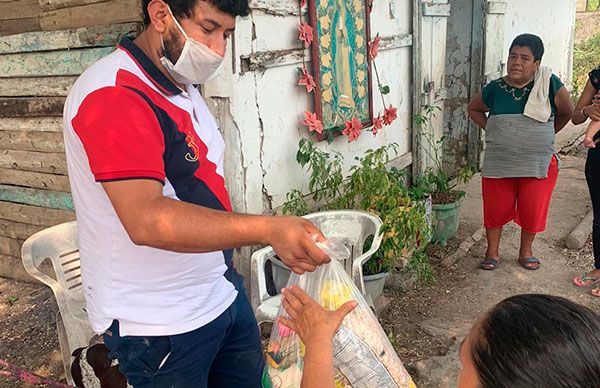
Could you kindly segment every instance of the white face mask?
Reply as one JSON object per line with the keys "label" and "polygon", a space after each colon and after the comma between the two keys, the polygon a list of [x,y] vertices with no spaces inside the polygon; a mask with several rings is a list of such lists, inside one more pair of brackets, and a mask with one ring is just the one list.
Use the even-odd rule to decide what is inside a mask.
{"label": "white face mask", "polygon": [[160,58],[161,63],[167,70],[174,80],[183,84],[202,84],[216,77],[220,72],[222,68],[224,58],[217,54],[205,45],[188,37],[183,29],[168,7],[169,12],[178,28],[186,39],[183,49],[176,63],[174,65],[165,55]]}

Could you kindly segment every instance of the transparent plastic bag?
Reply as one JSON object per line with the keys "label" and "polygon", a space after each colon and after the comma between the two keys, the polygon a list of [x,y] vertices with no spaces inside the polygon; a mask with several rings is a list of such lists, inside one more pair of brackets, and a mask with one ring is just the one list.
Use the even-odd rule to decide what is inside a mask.
{"label": "transparent plastic bag", "polygon": [[[333,341],[335,388],[393,388],[410,388],[415,386],[389,341],[385,333],[368,304],[340,263],[350,257],[349,249],[338,240],[332,240],[317,245],[331,257],[331,263],[319,267],[314,272],[301,275],[292,274],[288,282],[288,286],[297,285],[326,309],[335,310],[348,301],[354,300],[359,304],[344,320]],[[272,330],[266,356],[268,374],[273,388],[300,388],[304,359],[305,348],[298,335],[294,331],[275,321]],[[276,318],[289,316],[281,304]]]}

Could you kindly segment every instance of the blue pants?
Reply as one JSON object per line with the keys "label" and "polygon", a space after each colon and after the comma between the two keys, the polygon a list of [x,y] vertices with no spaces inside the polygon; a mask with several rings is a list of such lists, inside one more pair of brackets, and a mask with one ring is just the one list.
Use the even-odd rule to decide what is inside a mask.
{"label": "blue pants", "polygon": [[238,296],[232,305],[214,321],[192,332],[171,336],[144,337],[130,336],[120,337],[118,321],[114,321],[108,332],[104,336],[105,343],[110,352],[108,357],[119,360],[119,368],[133,388],[201,388],[205,387],[232,388],[260,388],[262,374],[265,367],[257,323],[243,287],[238,288],[240,282],[234,282],[238,291]]}

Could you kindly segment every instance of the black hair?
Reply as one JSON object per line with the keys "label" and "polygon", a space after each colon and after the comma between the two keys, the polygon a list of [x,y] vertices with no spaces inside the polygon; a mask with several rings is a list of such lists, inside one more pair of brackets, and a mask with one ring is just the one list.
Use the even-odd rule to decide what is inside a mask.
{"label": "black hair", "polygon": [[474,337],[470,351],[482,388],[583,388],[600,387],[600,316],[587,308],[560,297],[530,294],[514,296],[499,303],[481,321],[477,338]]}
{"label": "black hair", "polygon": [[[198,1],[205,1],[215,6],[217,9],[234,17],[239,16],[247,16],[249,13],[249,5],[248,0],[162,0],[167,4],[168,4],[175,17],[180,18],[186,17],[187,18],[193,17],[193,10]],[[144,23],[147,27],[150,23],[150,20],[147,7],[152,0],[142,0]]]}
{"label": "black hair", "polygon": [[513,41],[510,47],[509,52],[510,53],[514,47],[528,47],[532,51],[535,61],[540,61],[544,54],[545,50],[543,42],[539,36],[531,34],[523,34],[516,37]]}

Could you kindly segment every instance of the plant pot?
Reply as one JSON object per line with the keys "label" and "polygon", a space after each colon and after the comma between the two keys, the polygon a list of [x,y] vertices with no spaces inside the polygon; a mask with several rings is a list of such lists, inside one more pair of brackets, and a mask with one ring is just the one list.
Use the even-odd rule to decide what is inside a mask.
{"label": "plant pot", "polygon": [[432,239],[432,242],[437,242],[442,246],[446,246],[448,241],[454,236],[458,229],[459,225],[459,221],[460,199],[453,203],[447,204],[433,204],[434,222],[434,227]]}
{"label": "plant pot", "polygon": [[277,259],[272,259],[271,262],[272,264],[273,280],[275,288],[279,294],[281,289],[287,286],[288,281],[291,274],[291,270],[281,261]]}
{"label": "plant pot", "polygon": [[372,301],[373,301],[382,294],[386,279],[391,275],[387,273],[382,273],[371,275],[367,275],[363,276],[364,283],[365,289],[365,293],[370,296]]}

